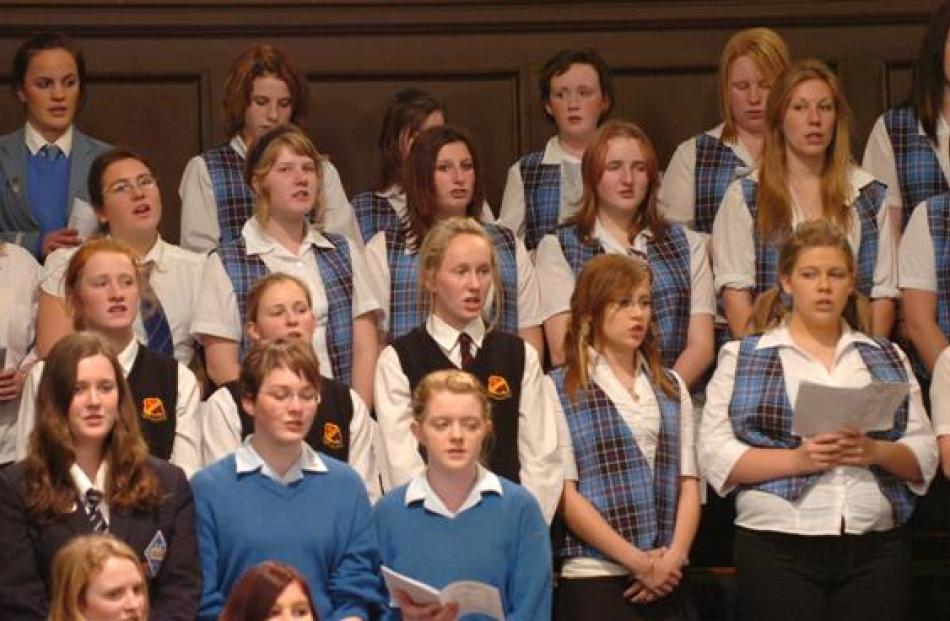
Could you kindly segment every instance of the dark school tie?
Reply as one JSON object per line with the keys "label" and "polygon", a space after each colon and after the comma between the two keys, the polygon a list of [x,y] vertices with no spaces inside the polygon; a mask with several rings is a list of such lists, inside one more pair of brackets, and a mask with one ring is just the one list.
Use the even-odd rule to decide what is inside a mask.
{"label": "dark school tie", "polygon": [[64,157],[64,152],[56,145],[51,143],[43,146],[39,152],[47,160],[54,161]]}
{"label": "dark school tie", "polygon": [[144,285],[140,302],[140,311],[146,331],[147,345],[150,350],[173,357],[174,348],[170,326],[163,308],[150,283],[151,275],[155,268],[155,264],[152,260],[145,264],[144,275]]}
{"label": "dark school tie", "polygon": [[89,522],[94,533],[99,534],[105,534],[108,530],[108,525],[105,520],[99,507],[103,498],[102,492],[94,489],[88,489],[85,495],[85,508]]}
{"label": "dark school tie", "polygon": [[474,363],[473,346],[472,338],[466,333],[462,332],[459,336],[459,347],[461,356],[462,370],[469,370]]}

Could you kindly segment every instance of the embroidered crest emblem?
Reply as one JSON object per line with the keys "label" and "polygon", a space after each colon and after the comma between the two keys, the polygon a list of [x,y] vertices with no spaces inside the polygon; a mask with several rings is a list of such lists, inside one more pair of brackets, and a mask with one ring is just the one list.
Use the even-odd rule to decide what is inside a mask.
{"label": "embroidered crest emblem", "polygon": [[503,400],[511,397],[511,389],[506,379],[499,375],[490,375],[487,380],[487,384],[486,386],[489,397],[496,400]]}
{"label": "embroidered crest emblem", "polygon": [[142,417],[149,422],[162,422],[167,420],[167,414],[163,403],[161,399],[157,397],[144,397],[142,404]]}
{"label": "embroidered crest emblem", "polygon": [[144,556],[150,577],[155,578],[160,570],[167,553],[167,543],[161,530],[158,530],[144,551]]}
{"label": "embroidered crest emblem", "polygon": [[328,421],[324,426],[322,441],[324,445],[332,449],[341,449],[343,446],[342,433],[340,427],[336,424]]}

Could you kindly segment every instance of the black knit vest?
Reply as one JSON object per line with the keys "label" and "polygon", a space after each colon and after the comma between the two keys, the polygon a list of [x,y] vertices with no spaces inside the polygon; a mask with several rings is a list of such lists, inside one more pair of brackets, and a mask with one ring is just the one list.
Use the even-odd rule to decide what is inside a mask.
{"label": "black knit vest", "polygon": [[139,416],[140,427],[152,456],[167,460],[170,458],[175,437],[178,387],[178,363],[174,358],[153,351],[141,345],[127,379]]}
{"label": "black knit vest", "polygon": [[[353,415],[353,406],[348,387],[332,379],[321,377],[320,401],[315,418],[305,440],[312,448],[324,454],[344,462],[348,461],[350,442],[350,425]],[[253,418],[243,409],[238,381],[232,381],[223,385],[229,390],[237,408],[241,424],[241,438],[245,438],[253,432],[254,426]]]}
{"label": "black knit vest", "polygon": [[[518,337],[507,333],[491,331],[487,333],[471,368],[467,370],[478,378],[491,396],[494,440],[487,465],[491,471],[515,482],[520,482],[520,464],[518,453],[519,408],[525,361],[524,342]],[[423,327],[418,327],[409,333],[395,340],[392,344],[399,358],[402,369],[408,379],[411,391],[429,373],[443,369],[457,368],[445,355],[436,342]]]}

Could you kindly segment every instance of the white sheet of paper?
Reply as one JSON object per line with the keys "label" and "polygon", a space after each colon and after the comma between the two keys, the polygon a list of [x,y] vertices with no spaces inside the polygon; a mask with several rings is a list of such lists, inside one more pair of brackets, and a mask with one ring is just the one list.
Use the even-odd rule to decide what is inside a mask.
{"label": "white sheet of paper", "polygon": [[72,228],[77,230],[82,238],[86,239],[98,230],[99,226],[99,221],[94,209],[88,202],[76,197],[74,199],[67,227]]}
{"label": "white sheet of paper", "polygon": [[863,432],[886,431],[893,426],[895,411],[910,390],[907,382],[873,382],[860,388],[836,387],[805,381],[800,384],[794,409],[792,433],[800,437],[809,437],[817,434],[838,432],[844,425],[851,425]]}
{"label": "white sheet of paper", "polygon": [[459,617],[469,614],[482,614],[501,621],[505,619],[499,590],[491,585],[475,581],[457,581],[446,586],[441,592],[429,585],[393,570],[382,565],[382,575],[391,598],[390,605],[396,607],[395,594],[397,590],[404,591],[416,604],[457,602],[459,606]]}

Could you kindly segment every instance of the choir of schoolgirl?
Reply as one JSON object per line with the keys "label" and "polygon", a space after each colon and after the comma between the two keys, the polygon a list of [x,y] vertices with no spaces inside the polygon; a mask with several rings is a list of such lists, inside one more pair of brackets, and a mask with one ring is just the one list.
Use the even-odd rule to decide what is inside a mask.
{"label": "choir of schoolgirl", "polygon": [[[338,171],[307,135],[308,82],[285,50],[257,44],[235,59],[222,98],[227,141],[182,163],[180,247],[161,238],[162,190],[145,155],[87,137],[74,125],[87,89],[85,61],[77,42],[58,34],[35,35],[16,50],[11,80],[25,115],[23,127],[0,138],[0,605],[4,618],[167,619],[358,619],[455,620],[472,601],[429,601],[383,582],[383,567],[436,588],[470,579],[494,587],[507,620],[690,619],[706,616],[691,591],[691,566],[735,566],[739,618],[903,619],[910,608],[908,522],[940,469],[950,479],[950,103],[946,58],[950,2],[945,2],[926,27],[910,99],[877,119],[859,166],[850,150],[851,112],[839,79],[822,61],[795,57],[773,29],[752,28],[733,34],[720,54],[718,80],[721,123],[680,143],[664,172],[647,129],[618,114],[610,68],[592,48],[560,49],[541,68],[538,96],[555,131],[544,147],[511,164],[496,222],[484,193],[484,161],[437,93],[406,87],[388,101],[378,141],[381,166],[375,185],[348,200]],[[797,398],[804,382],[851,389],[879,381],[907,386],[884,431],[848,425],[803,438],[792,432]]]}

